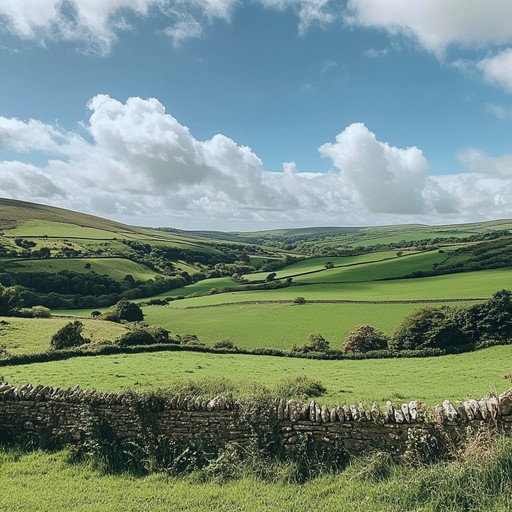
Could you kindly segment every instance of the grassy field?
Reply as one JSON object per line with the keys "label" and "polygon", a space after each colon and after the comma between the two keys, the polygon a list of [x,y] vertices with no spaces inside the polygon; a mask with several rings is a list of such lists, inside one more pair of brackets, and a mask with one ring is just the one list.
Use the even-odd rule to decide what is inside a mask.
{"label": "grassy field", "polygon": [[339,348],[349,332],[358,324],[369,323],[391,335],[402,319],[420,306],[416,304],[260,304],[232,305],[208,308],[186,309],[173,308],[174,301],[170,306],[149,306],[143,308],[146,322],[163,326],[174,334],[196,334],[203,343],[209,344],[229,338],[237,346],[250,349],[261,347],[291,348],[293,344],[304,345],[310,332],[318,332],[331,342],[333,348]]}
{"label": "grassy field", "polygon": [[[122,258],[79,258],[63,259],[29,260],[21,260],[23,261],[10,260],[4,264],[7,271],[32,272],[50,272],[55,273],[66,270],[82,273],[87,273],[94,272],[101,275],[108,274],[112,279],[121,280],[127,275],[132,275],[135,280],[141,280],[145,281],[153,278],[158,274],[144,265]],[[90,264],[90,269],[84,266]]]}
{"label": "grassy field", "polygon": [[[23,354],[44,352],[50,348],[50,344],[51,336],[59,329],[69,322],[70,318],[32,319],[27,319],[11,317],[0,317],[0,345],[4,346],[10,354]],[[83,319],[84,327],[83,336],[97,342],[102,339],[114,340],[126,332],[126,327],[122,325],[111,322]]]}
{"label": "grassy field", "polygon": [[439,463],[416,468],[390,463],[378,463],[384,459],[373,456],[356,458],[342,473],[320,476],[302,485],[286,483],[287,474],[286,467],[278,468],[274,481],[262,481],[246,470],[239,474],[237,479],[221,483],[210,480],[206,485],[199,474],[178,478],[156,473],[146,477],[136,477],[125,474],[103,474],[86,463],[71,463],[69,453],[65,451],[56,452],[4,450],[0,452],[0,510],[30,512],[117,512],[181,511],[214,512],[294,512],[298,511],[319,512],[352,512],[356,510],[366,510],[376,512],[450,512],[471,511],[504,512],[512,509],[511,476],[512,444],[511,440],[499,440],[488,447],[482,447],[472,453],[470,446],[452,463]]}
{"label": "grassy field", "polygon": [[186,296],[198,293],[199,294],[203,294],[208,293],[212,288],[227,287],[237,287],[238,283],[229,277],[222,277],[220,278],[213,278],[204,280],[188,285],[184,287],[169,291],[159,295],[156,297],[163,297],[170,296],[168,297]]}
{"label": "grassy field", "polygon": [[470,353],[431,358],[330,361],[232,354],[213,354],[190,352],[166,352],[86,357],[43,363],[1,367],[0,373],[7,382],[16,385],[30,382],[62,387],[71,387],[77,384],[84,388],[95,388],[101,390],[141,389],[171,385],[178,380],[195,380],[207,378],[229,378],[235,387],[236,394],[245,394],[253,381],[272,387],[284,378],[306,375],[321,381],[328,390],[319,401],[323,403],[349,404],[363,402],[370,405],[375,399],[382,404],[389,399],[395,402],[408,401],[416,399],[431,405],[441,402],[445,399],[464,399],[468,397],[479,397],[492,392],[500,393],[509,388],[512,371],[512,346],[501,346]]}
{"label": "grassy field", "polygon": [[366,281],[378,280],[384,278],[398,278],[412,273],[418,271],[431,271],[434,264],[438,264],[447,259],[448,255],[437,251],[432,251],[425,253],[421,253],[398,257],[384,261],[375,261],[354,266],[328,269],[318,273],[303,275],[293,279],[297,282],[343,282]]}
{"label": "grassy field", "polygon": [[[391,301],[403,300],[408,301],[426,300],[435,302],[440,299],[457,299],[488,298],[496,291],[502,289],[512,289],[512,269],[498,269],[423,278],[384,281],[354,282],[340,284],[334,283],[300,285],[272,290],[244,291],[198,297],[188,298],[172,303],[173,307],[207,306],[212,304],[233,303],[238,303],[246,301],[260,301],[285,300],[292,301],[298,296],[302,296],[309,300]],[[208,281],[201,282],[207,286]],[[172,292],[178,293],[178,289]],[[184,288],[179,289],[182,293]]]}
{"label": "grassy field", "polygon": [[[335,266],[339,266],[378,261],[389,258],[398,259],[396,255],[396,251],[385,251],[359,255],[355,256],[337,257],[323,257],[306,259],[292,264],[283,269],[276,271],[276,278],[284,278],[310,272],[321,271],[325,271],[325,262],[332,262]],[[257,280],[264,280],[270,272],[267,271],[243,275],[244,278],[252,281]]]}

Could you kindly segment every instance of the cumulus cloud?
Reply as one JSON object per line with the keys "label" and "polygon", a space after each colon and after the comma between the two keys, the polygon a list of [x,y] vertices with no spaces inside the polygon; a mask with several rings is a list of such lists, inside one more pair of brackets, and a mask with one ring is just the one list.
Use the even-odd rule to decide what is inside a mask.
{"label": "cumulus cloud", "polygon": [[[178,46],[185,40],[201,36],[204,25],[217,20],[229,21],[235,8],[241,4],[240,0],[48,0],[11,0],[7,2],[0,2],[0,21],[4,23],[4,28],[14,35],[23,39],[36,41],[44,45],[47,41],[60,40],[84,43],[87,50],[105,55],[109,53],[112,45],[119,37],[120,32],[131,28],[130,19],[134,17],[143,18],[156,13],[169,23],[164,33],[170,37],[174,46]],[[266,7],[280,10],[291,8],[297,13],[299,19],[298,28],[301,35],[305,34],[312,25],[322,26],[332,23],[336,18],[331,6],[332,0],[254,0],[260,2]]]}
{"label": "cumulus cloud", "polygon": [[512,177],[512,155],[504,155],[496,157],[490,157],[485,153],[474,148],[470,148],[459,152],[457,156],[460,162],[467,168],[473,172],[491,176],[505,178]]}
{"label": "cumulus cloud", "polygon": [[428,174],[428,163],[421,150],[415,147],[400,149],[377,140],[375,134],[369,131],[363,123],[356,123],[349,126],[336,137],[336,142],[322,145],[319,149],[321,155],[331,158],[335,166],[343,172],[343,176],[353,187],[369,211],[380,213],[421,213],[426,209],[421,193],[424,188]]}
{"label": "cumulus cloud", "polygon": [[349,0],[347,5],[346,22],[368,27],[382,28],[394,34],[403,34],[414,37],[423,47],[439,55],[451,44],[482,47],[489,44],[504,43],[512,40],[512,3],[507,0],[489,0],[483,6],[480,0],[425,0],[421,1],[399,0]]}
{"label": "cumulus cloud", "polygon": [[[131,224],[244,229],[304,225],[358,225],[401,222],[439,222],[469,220],[512,215],[508,199],[512,186],[512,156],[490,157],[472,148],[460,153],[458,158],[470,171],[461,175],[432,176],[423,152],[417,147],[399,148],[382,141],[362,123],[350,124],[331,141],[320,146],[319,153],[332,161],[333,169],[327,173],[301,173],[293,162],[284,163],[282,171],[270,172],[252,150],[221,134],[204,141],[199,140],[155,99],[129,98],[125,103],[105,95],[97,95],[87,104],[91,115],[81,129],[88,132],[87,138],[38,121],[0,118],[0,145],[21,154],[18,160],[0,162],[0,196],[31,200],[118,218]],[[24,154],[29,161],[33,150],[46,155],[46,163],[38,166],[21,160]]]}
{"label": "cumulus cloud", "polygon": [[496,84],[506,89],[507,91],[512,92],[512,47],[501,52],[494,56],[483,59],[478,64],[478,68],[481,70],[486,81],[490,83]]}

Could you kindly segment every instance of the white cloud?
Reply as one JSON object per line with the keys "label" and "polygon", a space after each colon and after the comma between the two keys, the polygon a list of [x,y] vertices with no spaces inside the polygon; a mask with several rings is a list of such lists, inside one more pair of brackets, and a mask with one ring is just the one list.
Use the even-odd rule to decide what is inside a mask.
{"label": "white cloud", "polygon": [[[124,103],[105,95],[97,95],[89,101],[90,119],[81,127],[89,132],[90,142],[77,134],[34,120],[0,118],[0,145],[18,152],[27,162],[17,160],[0,162],[0,196],[36,201],[117,218],[129,223],[143,225],[166,225],[195,228],[251,229],[284,226],[311,225],[368,225],[378,223],[459,221],[512,216],[512,207],[508,199],[512,190],[512,156],[490,157],[473,149],[459,153],[459,159],[471,172],[447,176],[429,176],[428,162],[420,149],[415,147],[399,148],[381,141],[362,123],[349,124],[332,142],[324,144],[319,148],[321,155],[331,159],[335,169],[328,173],[300,173],[293,162],[284,163],[282,173],[265,170],[262,160],[248,147],[240,145],[220,133],[203,142],[197,139],[155,99],[130,98]],[[34,151],[47,153],[47,163],[38,166],[28,163]]]}
{"label": "white cloud", "polygon": [[501,52],[494,56],[481,60],[477,66],[481,70],[486,81],[490,83],[496,84],[504,88],[510,92],[512,92],[512,47]]}
{"label": "white cloud", "polygon": [[[171,38],[174,46],[178,46],[187,39],[201,37],[204,25],[219,20],[229,21],[234,11],[242,2],[238,0],[8,0],[0,3],[0,22],[3,22],[4,28],[19,38],[36,41],[43,45],[52,40],[62,40],[85,44],[86,50],[105,55],[109,53],[112,45],[118,38],[120,32],[131,28],[129,18],[135,16],[141,18],[156,14],[168,21],[169,25],[163,32]],[[296,12],[299,19],[298,26],[299,33],[303,36],[313,25],[322,26],[332,23],[336,18],[332,11],[331,4],[333,0],[256,0],[268,8],[281,10],[291,8]]]}
{"label": "white cloud", "polygon": [[419,1],[403,0],[348,0],[346,18],[349,23],[369,27],[382,28],[393,34],[403,34],[414,37],[424,47],[440,56],[450,44],[481,47],[491,44],[501,44],[512,40],[512,3],[508,0],[487,0],[484,5],[480,0],[423,0]]}
{"label": "white cloud", "polygon": [[470,148],[459,152],[457,156],[460,162],[467,168],[475,173],[483,174],[491,176],[505,178],[512,177],[512,155],[504,155],[497,157],[491,157],[484,153],[474,148]]}
{"label": "white cloud", "polygon": [[506,107],[500,105],[492,104],[493,103],[485,105],[485,111],[493,115],[497,118],[503,120],[512,119],[512,108]]}
{"label": "white cloud", "polygon": [[369,131],[363,123],[356,123],[349,126],[336,137],[336,142],[322,145],[319,149],[321,155],[331,158],[335,166],[342,171],[345,178],[354,188],[369,211],[379,213],[421,213],[426,209],[421,193],[424,188],[428,174],[428,163],[423,154],[418,148],[414,147],[403,149],[393,147],[377,140],[375,134]]}

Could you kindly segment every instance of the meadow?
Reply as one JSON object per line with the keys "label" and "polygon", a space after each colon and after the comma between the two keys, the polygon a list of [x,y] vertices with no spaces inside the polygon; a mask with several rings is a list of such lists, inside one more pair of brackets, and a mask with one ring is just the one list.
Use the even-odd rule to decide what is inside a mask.
{"label": "meadow", "polygon": [[[357,325],[368,323],[391,335],[404,317],[419,307],[419,303],[399,304],[362,304],[358,303],[346,304],[321,304],[311,303],[302,305],[281,303],[233,305],[184,309],[172,307],[177,303],[172,301],[171,306],[147,306],[143,308],[146,323],[164,326],[173,334],[196,334],[200,341],[208,345],[228,339],[241,348],[250,349],[265,347],[273,347],[281,349],[289,349],[295,344],[300,346],[306,343],[309,333],[320,333],[331,342],[331,348],[340,348],[348,333]],[[438,305],[443,303],[431,303],[427,305]]]}
{"label": "meadow", "polygon": [[[4,347],[10,354],[27,354],[44,352],[50,348],[50,341],[53,334],[59,329],[69,322],[70,318],[49,318],[28,319],[12,317],[0,317],[0,345]],[[126,332],[127,328],[123,325],[110,322],[102,322],[90,319],[83,319],[84,329],[83,333],[84,337],[90,339],[94,342],[104,339],[114,340]]]}
{"label": "meadow", "polygon": [[105,391],[116,391],[128,388],[136,390],[171,386],[191,380],[211,382],[228,380],[234,394],[240,396],[250,394],[255,382],[271,389],[285,378],[305,376],[319,380],[328,390],[318,399],[321,403],[342,405],[363,402],[369,405],[376,400],[383,406],[388,399],[398,403],[415,399],[434,406],[446,399],[458,400],[502,392],[511,387],[512,365],[512,346],[500,346],[464,354],[425,358],[357,360],[316,360],[235,354],[220,354],[178,351],[81,357],[59,361],[0,367],[0,373],[7,382],[14,385],[43,383],[50,386],[71,387],[78,384],[83,388],[93,388]]}
{"label": "meadow", "polygon": [[155,278],[158,274],[144,265],[135,262],[124,258],[83,258],[61,259],[33,260],[18,260],[12,259],[3,263],[7,271],[34,272],[47,272],[56,273],[65,270],[81,273],[87,273],[94,272],[100,275],[108,275],[114,279],[121,281],[126,275],[130,275],[136,280],[146,280]]}
{"label": "meadow", "polygon": [[119,511],[136,512],[160,510],[210,512],[278,512],[315,511],[351,512],[355,510],[369,510],[377,512],[401,512],[405,510],[413,512],[457,512],[463,510],[503,512],[512,508],[512,440],[498,440],[492,443],[478,447],[470,445],[451,463],[441,462],[426,466],[412,467],[398,464],[378,454],[371,455],[354,460],[340,474],[325,474],[301,485],[286,482],[291,472],[289,466],[276,467],[274,479],[266,482],[247,469],[240,471],[234,480],[222,481],[196,472],[187,477],[176,477],[164,474],[154,474],[144,477],[137,477],[126,474],[105,474],[90,463],[71,462],[69,451],[47,452],[43,451],[25,452],[13,449],[0,451],[0,466],[2,490],[0,494],[0,509],[21,512],[115,512]]}

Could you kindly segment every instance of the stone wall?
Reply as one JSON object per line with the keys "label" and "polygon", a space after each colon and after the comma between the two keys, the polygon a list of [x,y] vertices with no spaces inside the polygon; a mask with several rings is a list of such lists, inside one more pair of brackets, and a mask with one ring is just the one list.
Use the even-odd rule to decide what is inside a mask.
{"label": "stone wall", "polygon": [[27,385],[16,387],[0,383],[0,439],[24,438],[49,439],[64,442],[75,442],[83,439],[92,421],[100,420],[111,428],[118,438],[136,441],[150,434],[178,441],[190,442],[201,440],[221,448],[233,443],[246,444],[263,432],[272,432],[286,449],[291,450],[300,442],[304,433],[323,443],[341,442],[349,453],[356,454],[368,448],[376,448],[402,452],[412,434],[434,434],[456,442],[465,437],[469,426],[473,431],[483,427],[491,427],[507,434],[512,435],[512,388],[498,397],[452,403],[446,401],[428,410],[416,401],[396,407],[389,402],[381,409],[376,402],[368,409],[361,404],[328,408],[314,402],[306,403],[278,400],[270,401],[267,410],[257,410],[252,402],[223,397],[208,399],[194,397],[137,395],[132,393],[103,393],[83,390],[78,387],[66,389]]}

